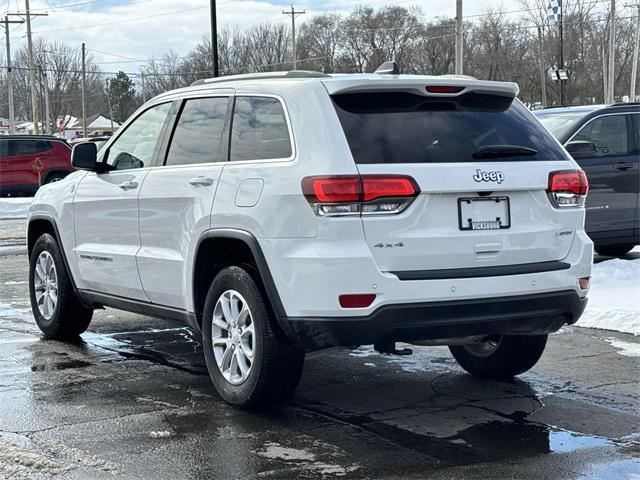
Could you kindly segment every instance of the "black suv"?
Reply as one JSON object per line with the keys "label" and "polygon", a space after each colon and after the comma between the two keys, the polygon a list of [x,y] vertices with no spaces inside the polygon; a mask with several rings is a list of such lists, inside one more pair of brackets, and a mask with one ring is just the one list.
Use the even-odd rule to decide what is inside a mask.
{"label": "black suv", "polygon": [[585,229],[593,241],[597,252],[604,255],[619,256],[624,255],[640,242],[640,102],[615,104],[607,106],[599,105],[571,107],[556,107],[535,111],[535,115],[557,138],[586,172],[589,183],[589,193],[586,203],[586,222]]}

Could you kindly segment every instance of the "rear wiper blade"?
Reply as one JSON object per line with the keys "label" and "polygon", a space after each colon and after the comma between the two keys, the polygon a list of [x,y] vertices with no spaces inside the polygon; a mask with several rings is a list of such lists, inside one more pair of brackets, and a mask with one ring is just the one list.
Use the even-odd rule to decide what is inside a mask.
{"label": "rear wiper blade", "polygon": [[472,156],[477,159],[484,158],[493,158],[519,156],[529,156],[537,154],[537,150],[528,147],[515,145],[486,145],[477,148],[473,153]]}

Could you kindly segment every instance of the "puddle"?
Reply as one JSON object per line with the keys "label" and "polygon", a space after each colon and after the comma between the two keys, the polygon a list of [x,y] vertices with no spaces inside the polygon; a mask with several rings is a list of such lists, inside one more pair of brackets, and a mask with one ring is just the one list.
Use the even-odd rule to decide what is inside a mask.
{"label": "puddle", "polygon": [[551,431],[549,434],[549,442],[550,450],[555,453],[562,453],[571,452],[586,448],[594,448],[612,445],[612,442],[606,438],[584,435],[568,431]]}
{"label": "puddle", "polygon": [[[119,340],[109,336],[92,332],[85,332],[82,337],[83,342],[89,346],[112,352],[123,358],[130,358],[149,361],[158,364],[167,366],[198,375],[208,375],[205,365],[201,366],[169,354],[165,351],[157,351],[148,347],[158,342],[149,342],[144,345],[134,345],[123,339]],[[188,352],[188,347],[179,346],[178,348],[180,353]]]}
{"label": "puddle", "polygon": [[64,361],[49,363],[37,363],[31,366],[31,371],[46,371],[61,370],[81,368],[90,367],[92,363],[80,360],[67,360],[69,361]]}

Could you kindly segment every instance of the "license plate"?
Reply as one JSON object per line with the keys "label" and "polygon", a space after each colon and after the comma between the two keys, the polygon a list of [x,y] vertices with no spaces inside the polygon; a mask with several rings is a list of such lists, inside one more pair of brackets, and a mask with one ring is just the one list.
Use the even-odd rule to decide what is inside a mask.
{"label": "license plate", "polygon": [[509,198],[506,196],[490,196],[486,197],[471,197],[458,199],[459,230],[494,230],[507,229],[511,227]]}

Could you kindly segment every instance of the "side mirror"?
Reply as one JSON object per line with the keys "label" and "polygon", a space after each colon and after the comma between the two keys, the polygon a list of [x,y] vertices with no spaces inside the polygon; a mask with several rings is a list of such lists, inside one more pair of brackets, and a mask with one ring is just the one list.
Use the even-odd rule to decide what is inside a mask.
{"label": "side mirror", "polygon": [[593,156],[595,153],[595,145],[593,142],[585,141],[573,141],[565,145],[566,150],[575,158],[580,158]]}
{"label": "side mirror", "polygon": [[98,170],[97,163],[97,149],[94,142],[85,142],[81,143],[77,143],[73,148],[71,156],[71,162],[73,167],[83,170],[96,171]]}

